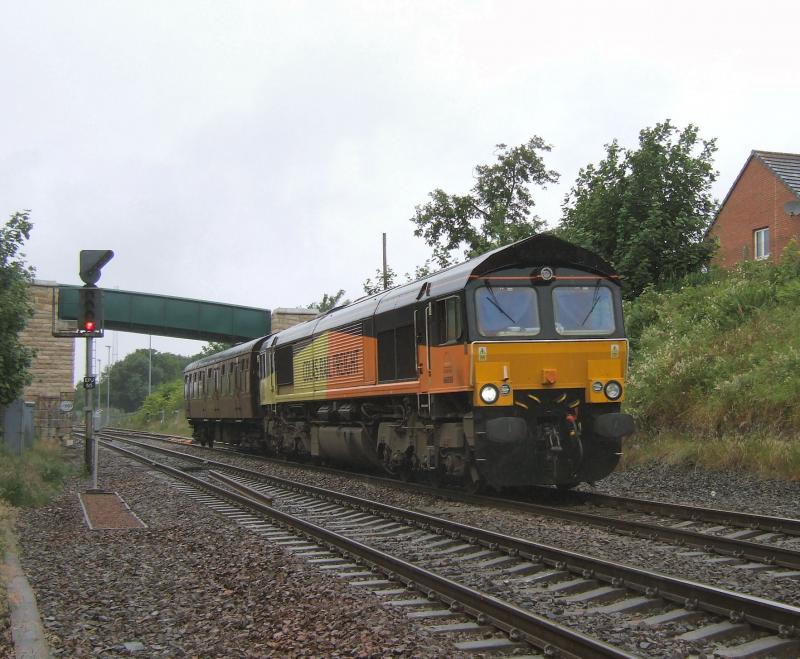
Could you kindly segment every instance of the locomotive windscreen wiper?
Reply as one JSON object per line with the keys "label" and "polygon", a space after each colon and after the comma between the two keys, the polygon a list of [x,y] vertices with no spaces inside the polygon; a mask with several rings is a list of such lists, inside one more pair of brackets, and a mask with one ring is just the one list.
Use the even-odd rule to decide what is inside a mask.
{"label": "locomotive windscreen wiper", "polygon": [[497,299],[492,287],[489,281],[487,279],[486,283],[486,287],[492,297],[488,300],[504,315],[516,326],[518,322],[506,312],[506,310],[502,307]]}
{"label": "locomotive windscreen wiper", "polygon": [[598,279],[594,291],[592,304],[586,316],[581,323],[581,326],[585,326],[586,321],[587,321],[595,309],[599,301],[600,297],[600,279]]}

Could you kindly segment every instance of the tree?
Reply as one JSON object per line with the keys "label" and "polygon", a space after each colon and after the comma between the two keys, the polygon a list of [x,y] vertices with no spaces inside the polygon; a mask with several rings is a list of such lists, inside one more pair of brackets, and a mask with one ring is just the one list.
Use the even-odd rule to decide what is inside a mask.
{"label": "tree", "polygon": [[529,186],[558,182],[559,174],[553,170],[547,170],[539,152],[552,150],[540,137],[534,136],[528,142],[512,148],[504,144],[496,145],[496,163],[476,166],[474,172],[475,183],[467,195],[451,195],[438,188],[429,194],[431,201],[415,207],[415,215],[411,220],[416,226],[415,235],[423,238],[433,250],[433,257],[442,268],[461,257],[460,250],[465,250],[467,257],[475,256],[495,247],[510,243],[540,232],[544,227],[544,222],[531,212],[535,204]]}
{"label": "tree", "polygon": [[345,294],[345,289],[340,289],[337,293],[333,294],[324,293],[321,301],[317,303],[311,303],[305,308],[312,309],[317,309],[321,314],[337,306],[349,304],[351,302],[347,299],[342,299]]}
{"label": "tree", "polygon": [[408,283],[422,278],[430,274],[435,271],[431,264],[431,259],[427,259],[421,266],[416,266],[413,273],[404,273],[404,282],[398,282],[398,274],[389,266],[387,266],[386,279],[386,286],[384,286],[384,277],[382,269],[376,269],[375,274],[375,279],[368,278],[363,284],[363,289],[366,295],[372,295],[397,285]]}
{"label": "tree", "polygon": [[[148,371],[150,367],[148,349],[142,348],[131,353],[111,367],[99,385],[101,389],[106,386],[105,377],[111,377],[110,403],[112,407],[128,412],[136,411],[148,395]],[[151,383],[153,389],[163,383],[182,379],[184,368],[193,358],[152,350],[152,360]]]}
{"label": "tree", "polygon": [[20,396],[24,388],[30,381],[29,369],[34,355],[33,351],[20,343],[18,334],[24,329],[28,319],[33,316],[33,306],[29,296],[29,287],[33,280],[34,269],[25,263],[23,254],[19,251],[29,237],[33,225],[29,220],[29,210],[13,214],[0,232],[0,405],[8,404]]}
{"label": "tree", "polygon": [[621,275],[626,297],[636,297],[648,285],[666,282],[696,271],[708,263],[716,246],[703,238],[718,206],[709,193],[717,174],[713,167],[713,155],[716,150],[715,140],[700,140],[697,126],[690,124],[680,131],[667,120],[640,132],[638,149],[623,149],[616,140],[606,145],[606,157],[597,165],[590,164],[581,170],[573,188],[565,197],[559,235],[598,253],[613,264]]}
{"label": "tree", "polygon": [[234,345],[231,343],[210,341],[202,347],[199,353],[189,359],[189,361],[195,361],[217,353],[227,349]]}
{"label": "tree", "polygon": [[373,295],[396,285],[397,275],[391,267],[387,266],[385,278],[382,269],[376,269],[374,277],[374,281],[371,277],[364,281],[363,286],[364,293],[367,295]]}

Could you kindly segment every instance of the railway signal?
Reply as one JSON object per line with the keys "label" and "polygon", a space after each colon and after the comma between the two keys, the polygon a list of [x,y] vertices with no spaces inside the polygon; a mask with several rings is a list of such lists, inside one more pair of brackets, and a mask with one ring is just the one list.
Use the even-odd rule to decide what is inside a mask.
{"label": "railway signal", "polygon": [[92,286],[96,285],[100,278],[102,267],[108,263],[113,257],[115,253],[111,250],[80,250],[80,267],[79,274],[82,281],[88,286]]}
{"label": "railway signal", "polygon": [[103,336],[103,315],[102,290],[95,287],[87,285],[80,289],[79,298],[79,306],[78,329],[84,336]]}
{"label": "railway signal", "polygon": [[96,285],[100,278],[102,268],[114,257],[113,250],[81,250],[79,258],[79,276],[85,285],[80,289],[78,317],[78,334],[86,338],[86,370],[84,379],[85,399],[84,407],[86,426],[84,457],[86,466],[92,473],[92,489],[97,489],[97,444],[93,436],[94,427],[92,394],[96,381],[92,371],[93,338],[103,336],[103,316],[102,291]]}

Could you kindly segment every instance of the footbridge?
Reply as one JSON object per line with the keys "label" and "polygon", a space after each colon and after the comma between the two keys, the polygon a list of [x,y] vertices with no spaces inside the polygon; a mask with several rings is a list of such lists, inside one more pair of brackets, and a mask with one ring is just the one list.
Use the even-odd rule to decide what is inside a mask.
{"label": "footbridge", "polygon": [[[104,329],[188,339],[234,343],[246,341],[269,334],[272,328],[272,315],[270,310],[222,303],[127,291],[103,289],[103,301]],[[57,310],[57,319],[63,321],[78,321],[80,286],[58,285],[57,290],[57,301],[54,306]],[[309,311],[309,318],[316,312]]]}

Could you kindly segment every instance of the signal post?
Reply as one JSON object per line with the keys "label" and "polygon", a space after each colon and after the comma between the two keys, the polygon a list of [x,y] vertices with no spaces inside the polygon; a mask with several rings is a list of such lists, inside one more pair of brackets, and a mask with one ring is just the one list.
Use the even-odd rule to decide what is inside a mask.
{"label": "signal post", "polygon": [[84,402],[85,422],[85,439],[84,456],[85,464],[92,474],[92,489],[97,489],[97,447],[93,434],[93,392],[96,382],[93,372],[93,338],[104,336],[103,327],[103,314],[102,291],[96,285],[100,278],[100,270],[115,256],[112,250],[80,250],[80,277],[85,285],[80,289],[78,317],[78,336],[86,337],[86,365],[83,383],[85,394]]}

